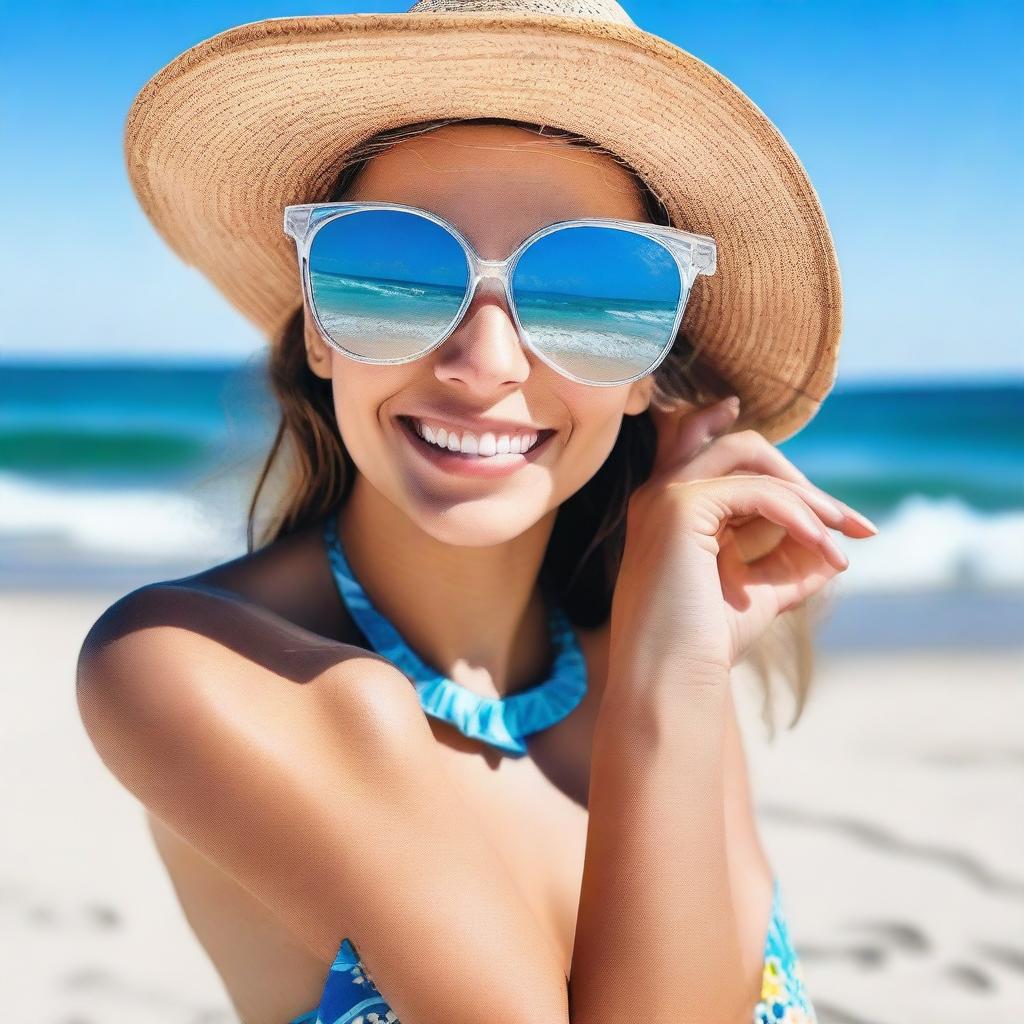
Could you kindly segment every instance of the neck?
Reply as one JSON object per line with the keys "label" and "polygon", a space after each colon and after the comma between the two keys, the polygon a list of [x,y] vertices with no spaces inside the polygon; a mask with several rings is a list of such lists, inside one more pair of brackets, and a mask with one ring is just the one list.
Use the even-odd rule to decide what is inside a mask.
{"label": "neck", "polygon": [[359,474],[338,518],[338,531],[348,562],[371,601],[424,662],[466,688],[485,697],[505,697],[544,680],[552,656],[545,610],[537,580],[555,517],[554,511],[518,537],[496,546],[476,547],[450,545],[425,533]]}

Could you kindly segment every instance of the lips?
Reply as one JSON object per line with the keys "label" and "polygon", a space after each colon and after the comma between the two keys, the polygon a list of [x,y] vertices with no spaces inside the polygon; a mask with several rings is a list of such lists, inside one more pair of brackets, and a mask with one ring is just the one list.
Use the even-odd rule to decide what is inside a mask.
{"label": "lips", "polygon": [[[486,427],[482,430],[459,426],[453,422],[454,430],[446,431],[450,435],[454,433],[461,438],[467,433],[471,433],[479,443],[483,438],[484,434],[493,434],[497,437],[507,436],[524,438],[531,434],[537,434],[537,441],[535,447],[555,431],[546,427],[536,429],[527,427],[503,428]],[[437,425],[444,426],[443,421],[434,420],[412,416],[399,416],[395,418],[407,424],[411,430],[422,437],[422,425],[425,424],[433,429],[435,435],[438,429]],[[455,449],[456,455],[460,451]]]}
{"label": "lips", "polygon": [[451,450],[432,444],[419,435],[411,418],[406,416],[396,416],[401,432],[408,440],[419,456],[435,467],[457,475],[492,477],[508,475],[535,461],[546,449],[550,440],[557,432],[553,430],[544,431],[534,446],[525,454],[510,453],[490,456],[473,455]]}
{"label": "lips", "polygon": [[464,418],[439,412],[440,413],[408,414],[400,414],[397,418],[407,419],[421,425],[428,425],[435,431],[440,428],[462,435],[467,432],[472,433],[479,438],[486,433],[491,433],[497,436],[506,435],[542,434],[551,429],[520,423],[505,421],[476,420],[470,417]]}

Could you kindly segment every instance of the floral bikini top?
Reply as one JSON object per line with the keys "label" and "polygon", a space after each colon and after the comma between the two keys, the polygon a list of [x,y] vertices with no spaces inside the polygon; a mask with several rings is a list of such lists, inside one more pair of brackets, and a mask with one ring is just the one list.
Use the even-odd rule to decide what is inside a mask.
{"label": "floral bikini top", "polygon": [[[375,650],[400,668],[414,682],[425,712],[453,724],[466,735],[495,746],[513,757],[525,754],[524,736],[551,726],[569,714],[586,693],[585,663],[569,621],[555,605],[550,605],[548,619],[556,657],[549,680],[501,700],[487,699],[444,677],[423,663],[372,603],[356,579],[346,559],[332,513],[324,521],[323,536],[329,561],[340,595],[353,619]],[[781,901],[779,879],[773,881],[773,900],[766,939],[761,995],[750,1024],[817,1024],[805,986],[801,965],[791,943]],[[329,971],[318,1007],[292,1019],[288,1024],[401,1024],[376,986],[351,941],[345,938]]]}

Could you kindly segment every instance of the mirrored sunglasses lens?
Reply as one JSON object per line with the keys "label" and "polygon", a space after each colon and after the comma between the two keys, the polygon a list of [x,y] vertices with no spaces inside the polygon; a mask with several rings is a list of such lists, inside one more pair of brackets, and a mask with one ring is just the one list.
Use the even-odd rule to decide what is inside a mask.
{"label": "mirrored sunglasses lens", "polygon": [[336,217],[319,228],[312,241],[309,256],[309,272],[313,307],[326,333],[343,350],[363,359],[407,359],[427,350],[451,327],[465,294],[469,271],[465,252],[453,236],[436,223],[420,215],[394,210],[362,210]]}
{"label": "mirrored sunglasses lens", "polygon": [[672,337],[682,284],[674,256],[660,243],[629,230],[593,225],[583,225],[555,230],[532,243],[520,258],[513,273],[512,286],[522,327],[535,347],[555,365],[583,381],[612,384],[636,378],[654,368]]}

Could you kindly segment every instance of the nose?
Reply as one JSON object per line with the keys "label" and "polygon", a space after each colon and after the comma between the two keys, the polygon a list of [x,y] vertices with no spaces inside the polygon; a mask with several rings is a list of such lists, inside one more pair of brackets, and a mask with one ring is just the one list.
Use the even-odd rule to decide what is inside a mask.
{"label": "nose", "polygon": [[485,396],[503,388],[522,383],[530,372],[530,360],[520,340],[512,314],[508,306],[500,278],[489,268],[497,264],[484,262],[480,279],[470,303],[453,332],[438,349],[433,371],[439,380],[456,385]]}

